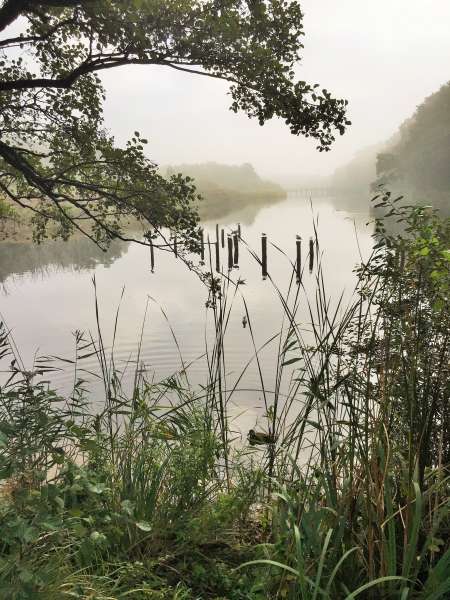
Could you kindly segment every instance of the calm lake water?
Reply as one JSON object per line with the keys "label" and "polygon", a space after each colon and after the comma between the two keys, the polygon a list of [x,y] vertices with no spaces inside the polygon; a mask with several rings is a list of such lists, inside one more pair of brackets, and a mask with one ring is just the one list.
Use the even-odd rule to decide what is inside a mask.
{"label": "calm lake water", "polygon": [[[180,259],[167,252],[155,252],[155,272],[151,274],[149,249],[138,245],[115,242],[108,253],[102,253],[87,238],[66,242],[49,242],[37,247],[30,244],[0,244],[0,313],[12,333],[26,367],[31,369],[35,356],[52,355],[71,359],[74,355],[74,330],[81,330],[97,338],[92,277],[96,278],[103,338],[106,345],[111,345],[116,311],[120,302],[120,313],[114,353],[116,365],[125,370],[124,384],[130,384],[148,297],[152,298],[148,306],[144,329],[141,359],[156,382],[192,362],[187,372],[193,385],[206,382],[205,340],[210,337],[212,314],[205,306],[207,291],[197,276],[190,272]],[[222,218],[218,225],[229,233],[239,224],[246,244],[260,254],[261,232],[268,236],[268,272],[281,290],[287,290],[292,270],[289,260],[272,245],[279,246],[294,262],[296,234],[302,237],[302,255],[306,257],[309,239],[314,233],[313,218],[317,220],[322,262],[328,293],[335,303],[343,290],[349,299],[355,283],[354,266],[371,252],[373,227],[366,203],[347,206],[332,197],[310,198],[291,194],[283,201],[252,204]],[[272,282],[262,279],[260,266],[241,243],[238,269],[233,269],[231,277],[244,279],[232,308],[226,339],[226,360],[230,388],[254,353],[249,327],[243,328],[242,319],[245,312],[242,297],[247,301],[257,348],[278,331],[282,322],[283,312]],[[233,398],[235,406],[246,408],[250,425],[260,410],[259,394],[250,390],[261,387],[256,364],[251,363]],[[261,354],[265,388],[273,389],[275,382],[275,364],[276,344],[272,343]],[[62,391],[68,391],[73,381],[71,366],[60,363],[61,370],[51,375],[52,384]],[[315,288],[314,272],[310,275],[306,267],[303,281],[308,292],[313,295]],[[83,361],[83,369],[95,372],[99,367],[94,357]],[[215,239],[215,222],[204,222],[205,232]],[[306,326],[309,318],[305,303],[300,309],[299,316]],[[93,376],[87,376],[95,396],[101,393]],[[221,261],[227,269],[227,247],[221,251]],[[176,337],[182,359],[169,327],[168,320]]]}

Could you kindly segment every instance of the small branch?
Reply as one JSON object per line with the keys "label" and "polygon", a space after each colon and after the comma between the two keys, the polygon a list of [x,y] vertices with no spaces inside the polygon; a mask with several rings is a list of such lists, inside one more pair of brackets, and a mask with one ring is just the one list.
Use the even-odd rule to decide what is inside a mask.
{"label": "small branch", "polygon": [[17,45],[34,42],[41,42],[46,40],[52,36],[59,29],[64,27],[67,25],[73,25],[77,22],[73,19],[67,19],[62,21],[53,27],[50,28],[44,35],[40,36],[19,36],[2,40],[0,40],[0,47],[6,47],[12,45]]}

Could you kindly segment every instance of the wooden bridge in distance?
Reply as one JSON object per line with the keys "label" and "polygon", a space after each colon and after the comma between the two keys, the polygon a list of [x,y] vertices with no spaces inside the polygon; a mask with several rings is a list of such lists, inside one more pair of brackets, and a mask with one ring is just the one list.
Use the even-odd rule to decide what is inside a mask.
{"label": "wooden bridge in distance", "polygon": [[312,187],[310,188],[287,188],[286,191],[289,195],[299,197],[305,198],[324,197],[330,197],[336,194],[334,188],[324,187]]}

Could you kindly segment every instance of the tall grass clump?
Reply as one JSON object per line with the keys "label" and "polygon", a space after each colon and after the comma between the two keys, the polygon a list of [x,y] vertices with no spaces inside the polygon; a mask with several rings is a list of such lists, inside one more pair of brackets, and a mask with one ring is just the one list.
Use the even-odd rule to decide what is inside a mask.
{"label": "tall grass clump", "polygon": [[[26,372],[7,329],[2,329],[0,354],[8,372],[1,389],[0,420],[0,598],[173,598],[345,600],[360,599],[436,600],[450,598],[450,469],[449,360],[450,224],[426,208],[406,207],[386,193],[377,204],[388,216],[377,222],[373,254],[356,269],[357,286],[351,301],[328,299],[317,232],[312,246],[315,293],[308,295],[303,284],[312,257],[307,255],[301,269],[295,263],[285,293],[270,272],[266,275],[284,311],[280,330],[260,347],[240,281],[205,274],[215,339],[206,345],[207,379],[199,389],[192,389],[184,370],[157,384],[148,381],[138,363],[131,393],[122,390],[122,375],[103,344],[100,326],[94,340],[76,334],[75,386],[68,398],[60,398],[45,381],[46,371],[55,367],[45,359]],[[266,426],[239,443],[229,406],[249,366],[255,366],[259,379]],[[254,357],[232,381],[227,368],[226,337],[232,309],[239,300],[243,302]],[[93,353],[98,357],[106,395],[103,404],[90,402],[81,359]],[[259,354],[270,342],[278,347],[273,366],[274,389],[267,389],[268,374]]]}
{"label": "tall grass clump", "polygon": [[[86,340],[81,333],[76,332],[76,359],[72,362],[76,376],[74,388],[68,398],[61,397],[50,388],[44,377],[56,368],[54,361],[48,357],[38,360],[30,372],[25,369],[9,332],[2,326],[0,338],[0,355],[9,371],[1,389],[0,446],[0,598],[193,598],[190,585],[209,593],[208,589],[233,590],[230,597],[241,598],[240,588],[248,578],[230,574],[243,561],[239,548],[234,548],[238,522],[241,531],[245,529],[260,477],[259,472],[225,469],[224,459],[229,453],[218,425],[215,405],[210,405],[208,391],[192,392],[184,374],[176,374],[157,384],[147,381],[137,363],[131,394],[127,394],[122,386],[122,374],[114,364],[114,357],[108,353],[99,328],[97,339]],[[105,395],[104,403],[88,402],[82,359],[98,356]],[[210,547],[224,555],[224,560],[208,569],[204,562]],[[233,490],[228,484],[233,476]]]}
{"label": "tall grass clump", "polygon": [[[285,302],[287,326],[281,353],[281,368],[297,360],[298,368],[282,410],[271,412],[272,428],[277,428],[277,447],[267,452],[274,457],[273,487],[277,499],[273,507],[273,541],[266,548],[265,564],[273,568],[269,589],[271,595],[292,598],[443,598],[450,597],[449,408],[449,304],[450,226],[425,208],[400,207],[387,193],[378,204],[388,212],[388,219],[377,223],[375,250],[369,261],[358,268],[357,298],[347,308],[330,309],[320,267],[317,273],[317,291],[314,303],[307,299],[311,322],[306,330],[296,322],[297,292],[292,302]],[[395,235],[389,231],[393,219],[397,230]]]}

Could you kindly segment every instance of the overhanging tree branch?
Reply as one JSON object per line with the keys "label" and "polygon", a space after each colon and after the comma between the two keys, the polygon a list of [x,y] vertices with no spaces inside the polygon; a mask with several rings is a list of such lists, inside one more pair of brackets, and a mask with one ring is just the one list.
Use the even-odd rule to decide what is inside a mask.
{"label": "overhanging tree branch", "polygon": [[47,40],[59,30],[63,28],[71,25],[75,25],[76,21],[73,19],[67,19],[48,29],[46,33],[42,35],[26,36],[19,36],[3,39],[5,40],[0,40],[0,47],[4,48],[4,47],[13,45],[30,44],[34,42],[43,42]]}
{"label": "overhanging tree branch", "polygon": [[[342,134],[349,123],[345,117],[346,101],[333,99],[327,90],[294,79],[294,68],[302,48],[302,15],[298,1],[282,2],[275,0],[249,4],[246,0],[229,0],[218,7],[217,0],[194,0],[190,2],[142,2],[127,0],[4,0],[0,8],[0,32],[22,15],[27,28],[22,35],[5,38],[0,44],[6,58],[0,66],[0,158],[11,177],[10,189],[17,200],[24,197],[53,203],[61,219],[89,219],[98,238],[130,240],[121,233],[118,221],[121,214],[132,215],[159,230],[164,227],[182,232],[188,244],[198,236],[197,215],[193,202],[197,197],[192,181],[177,174],[164,179],[144,153],[145,142],[137,132],[124,148],[118,148],[104,128],[102,109],[104,91],[97,73],[126,65],[155,65],[229,82],[233,112],[242,111],[262,124],[274,117],[283,118],[293,134],[316,138],[319,150],[329,150],[336,131]],[[26,60],[8,55],[10,45],[26,45]],[[65,210],[69,204],[81,212],[74,217]],[[44,210],[41,215],[44,220],[52,215]]]}

